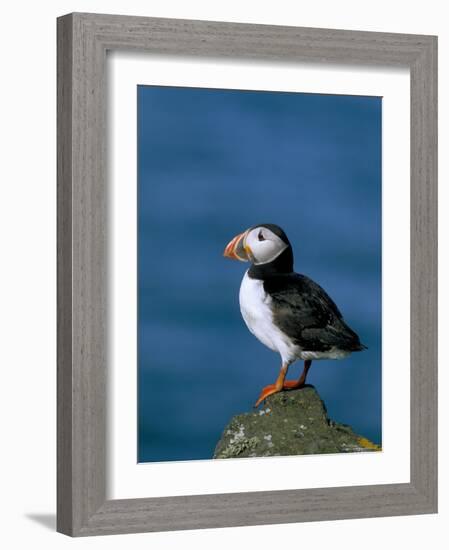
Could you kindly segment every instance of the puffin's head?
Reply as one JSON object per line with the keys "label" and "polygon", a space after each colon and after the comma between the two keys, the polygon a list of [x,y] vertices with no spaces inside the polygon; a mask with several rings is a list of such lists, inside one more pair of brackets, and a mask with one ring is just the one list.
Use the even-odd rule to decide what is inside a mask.
{"label": "puffin's head", "polygon": [[234,237],[227,245],[224,252],[224,256],[233,259],[250,262],[254,265],[261,265],[271,263],[282,254],[287,248],[291,248],[290,243],[285,233],[279,226],[272,224],[261,224],[248,229],[244,232]]}

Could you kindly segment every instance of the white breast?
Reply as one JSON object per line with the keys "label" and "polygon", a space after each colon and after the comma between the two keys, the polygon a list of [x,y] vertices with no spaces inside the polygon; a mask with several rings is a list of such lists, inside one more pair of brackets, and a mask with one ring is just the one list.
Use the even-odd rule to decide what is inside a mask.
{"label": "white breast", "polygon": [[272,312],[270,305],[272,300],[270,296],[265,292],[263,285],[263,281],[250,278],[246,272],[241,284],[239,296],[241,314],[249,330],[253,334],[265,345],[274,351],[277,351],[281,355],[283,364],[290,364],[298,359],[308,359],[312,360],[329,359],[342,359],[351,353],[334,347],[327,351],[320,352],[303,349],[299,346],[294,344],[289,337],[285,334],[274,324]]}
{"label": "white breast", "polygon": [[297,353],[299,351],[289,338],[278,329],[273,322],[272,312],[270,306],[271,300],[270,296],[265,293],[263,286],[263,281],[250,278],[246,272],[241,284],[239,296],[240,308],[242,316],[249,330],[253,334],[265,345],[271,349],[280,353],[283,363],[290,363],[298,357]]}

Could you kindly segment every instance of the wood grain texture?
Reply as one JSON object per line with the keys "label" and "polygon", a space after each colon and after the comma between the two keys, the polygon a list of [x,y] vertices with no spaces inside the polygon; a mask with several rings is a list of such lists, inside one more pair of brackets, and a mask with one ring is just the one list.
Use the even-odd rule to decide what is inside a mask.
{"label": "wood grain texture", "polygon": [[[437,120],[437,39],[430,36],[163,19],[91,14],[71,14],[58,19],[58,489],[57,530],[73,536],[202,528],[428,513],[437,511]],[[111,49],[190,56],[267,59],[283,62],[307,61],[343,64],[372,64],[409,67],[411,72],[411,482],[404,484],[119,500],[106,501],[106,476],[107,290],[107,238],[108,232],[106,154],[106,52]]]}
{"label": "wood grain texture", "polygon": [[57,339],[57,498],[58,505],[57,526],[58,531],[70,533],[72,524],[72,504],[73,500],[72,483],[72,439],[71,435],[72,417],[72,383],[71,379],[72,351],[72,326],[71,322],[72,310],[72,269],[71,246],[72,239],[71,224],[72,219],[71,172],[72,160],[71,145],[72,107],[71,93],[73,84],[71,47],[72,43],[72,32],[71,17],[58,20],[57,69],[57,94],[58,98],[57,115],[57,136],[58,144],[57,167],[57,252],[58,256],[57,267],[57,316],[58,320]]}
{"label": "wood grain texture", "polygon": [[429,498],[436,510],[437,506],[437,309],[437,113],[437,44],[436,40],[426,47],[411,66],[411,297],[411,479],[415,487]]}

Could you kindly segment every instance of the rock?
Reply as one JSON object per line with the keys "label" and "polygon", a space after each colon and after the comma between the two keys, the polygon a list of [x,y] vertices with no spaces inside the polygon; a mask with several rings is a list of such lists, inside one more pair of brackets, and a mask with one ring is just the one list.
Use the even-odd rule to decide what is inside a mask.
{"label": "rock", "polygon": [[253,411],[235,416],[225,428],[221,438],[215,449],[214,458],[257,457],[355,452],[370,451],[380,451],[381,447],[353,432],[350,426],[334,422],[328,418],[325,405],[313,385],[301,389],[281,392],[268,397],[263,407]]}

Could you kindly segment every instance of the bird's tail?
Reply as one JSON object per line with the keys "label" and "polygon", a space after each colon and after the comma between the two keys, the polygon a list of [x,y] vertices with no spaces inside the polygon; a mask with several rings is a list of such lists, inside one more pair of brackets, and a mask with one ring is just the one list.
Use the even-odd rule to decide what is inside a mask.
{"label": "bird's tail", "polygon": [[353,350],[354,351],[363,351],[368,349],[369,348],[365,345],[359,342],[355,347]]}

